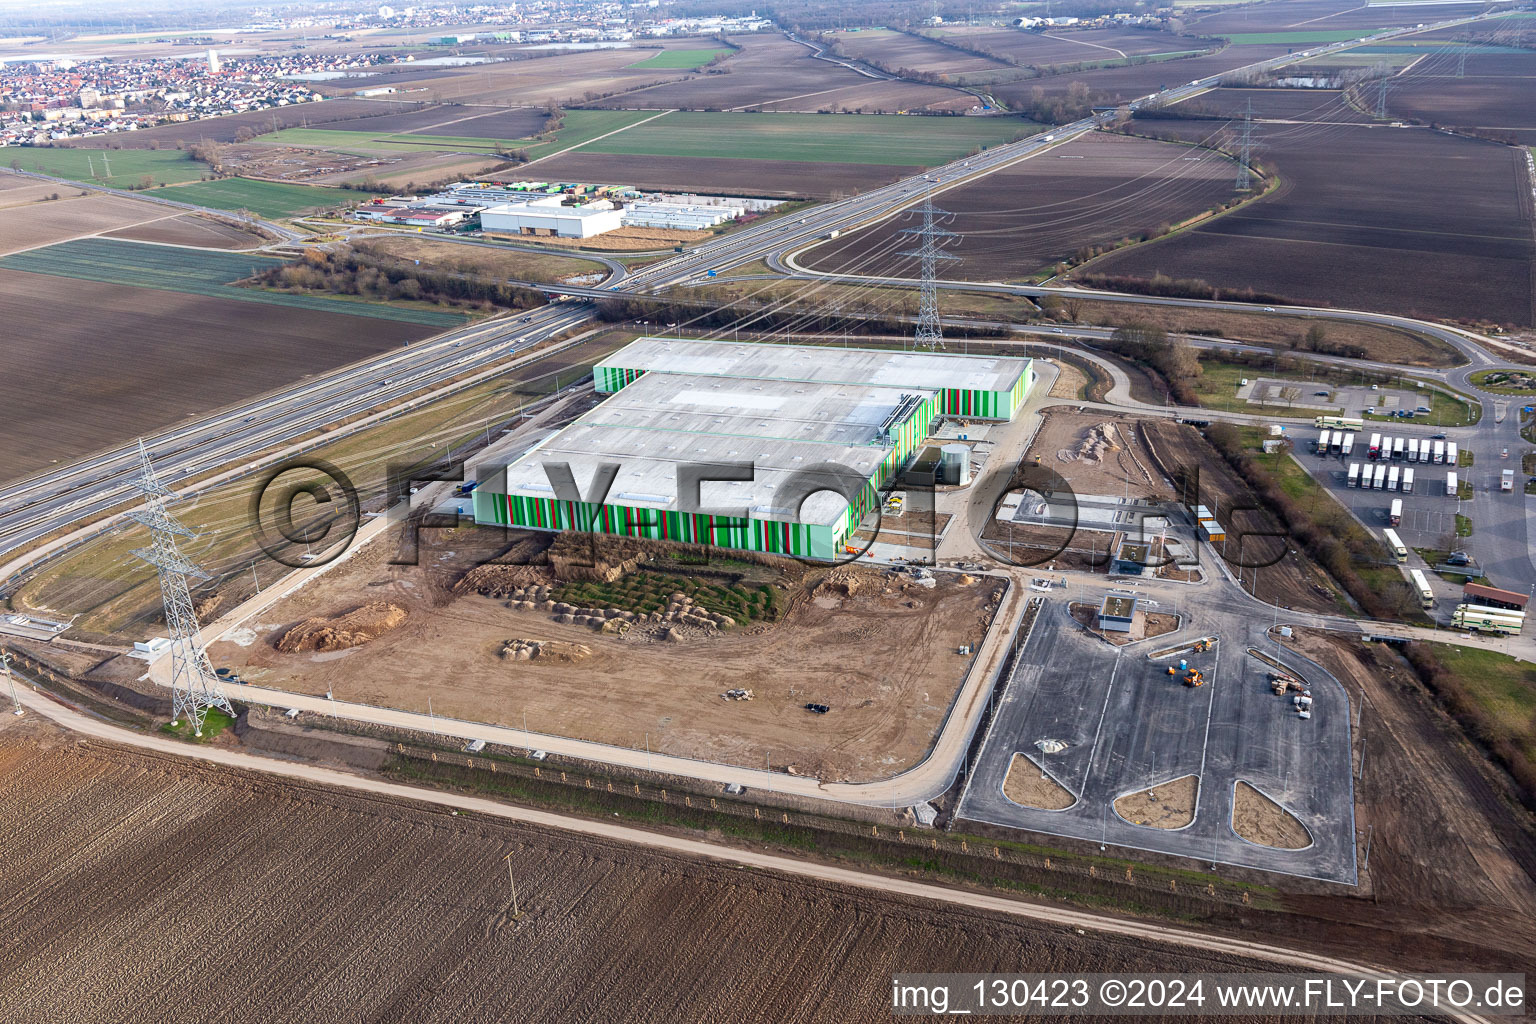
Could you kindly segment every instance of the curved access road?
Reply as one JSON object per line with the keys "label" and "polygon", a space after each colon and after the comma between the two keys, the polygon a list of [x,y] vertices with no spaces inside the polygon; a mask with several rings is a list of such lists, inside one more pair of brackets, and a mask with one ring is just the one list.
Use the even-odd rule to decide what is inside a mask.
{"label": "curved access road", "polygon": [[[27,688],[17,692],[26,708],[81,736],[180,758],[185,758],[388,798],[461,811],[638,846],[662,852],[761,869],[820,882],[847,885],[884,894],[918,898],[945,905],[994,912],[1037,923],[1163,943],[1220,956],[1238,955],[1283,967],[1287,971],[1307,970],[1339,974],[1386,975],[1384,968],[1313,951],[1293,949],[1234,937],[1210,935],[1184,928],[1035,903],[745,849],[734,848],[602,820],[587,819],[506,804],[479,797],[407,786],[296,762],[269,759],[222,748],[196,745],[162,736],[131,731],[85,716]],[[1484,1024],[1484,1018],[1470,1013],[1455,1018],[1470,1024]]]}

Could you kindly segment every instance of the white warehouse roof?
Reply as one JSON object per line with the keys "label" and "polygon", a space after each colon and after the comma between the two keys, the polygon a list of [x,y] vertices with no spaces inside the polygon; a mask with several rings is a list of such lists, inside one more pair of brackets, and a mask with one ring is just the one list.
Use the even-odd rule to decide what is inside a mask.
{"label": "white warehouse roof", "polygon": [[783,500],[781,485],[798,471],[832,462],[868,479],[895,445],[882,432],[887,419],[913,395],[931,399],[933,391],[847,385],[748,380],[694,375],[646,374],[508,466],[505,493],[546,498],[554,496],[544,464],[567,462],[582,496],[587,496],[599,464],[618,463],[619,470],[607,498],[607,503],[676,511],[678,498],[677,468],[690,463],[752,462],[755,476],[751,481],[702,483],[699,502],[704,509],[744,509],[755,517],[833,525],[845,514],[847,502],[838,495],[824,490],[811,496],[799,512],[774,504]]}
{"label": "white warehouse roof", "polygon": [[799,381],[902,388],[954,389],[1000,392],[1010,391],[1031,362],[1026,358],[962,355],[947,353],[825,347],[649,337],[639,339],[600,362],[602,366],[680,374],[712,375],[760,380]]}

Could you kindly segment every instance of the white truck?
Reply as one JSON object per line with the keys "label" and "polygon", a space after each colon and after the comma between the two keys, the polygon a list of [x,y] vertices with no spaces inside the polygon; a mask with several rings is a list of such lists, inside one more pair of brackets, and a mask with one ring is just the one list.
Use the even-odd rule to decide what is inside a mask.
{"label": "white truck", "polygon": [[1501,491],[1506,492],[1512,492],[1514,489],[1514,470],[1510,469],[1504,469],[1501,474]]}

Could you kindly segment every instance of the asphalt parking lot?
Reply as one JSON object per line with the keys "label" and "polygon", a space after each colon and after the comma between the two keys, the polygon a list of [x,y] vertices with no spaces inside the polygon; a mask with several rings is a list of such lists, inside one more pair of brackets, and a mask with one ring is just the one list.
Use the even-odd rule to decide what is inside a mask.
{"label": "asphalt parking lot", "polygon": [[[959,805],[960,818],[1079,839],[1352,884],[1356,881],[1349,705],[1343,687],[1319,666],[1267,641],[1264,625],[1239,612],[1195,609],[1178,632],[1117,649],[1085,631],[1070,618],[1065,601],[1047,601],[1014,670]],[[1247,842],[1232,830],[1233,790],[1239,779],[1249,783],[1285,807],[1307,827],[1314,841],[1304,850],[1283,850]],[[1200,778],[1194,822],[1177,831],[1138,825],[1119,817],[1112,806],[1118,797],[1192,774]],[[1078,799],[1070,808],[1052,811],[1020,806],[1006,797],[1002,789],[1015,752],[1025,754]],[[1310,685],[1316,702],[1311,720],[1299,719],[1287,698],[1274,696],[1267,683],[1271,667],[1248,653],[1250,644],[1274,656]],[[1214,652],[1184,656],[1211,680],[1206,686],[1190,689],[1165,673],[1170,659],[1149,659],[1148,653],[1209,634],[1220,637]],[[1068,744],[1059,754],[1043,754],[1035,743],[1050,738]]]}

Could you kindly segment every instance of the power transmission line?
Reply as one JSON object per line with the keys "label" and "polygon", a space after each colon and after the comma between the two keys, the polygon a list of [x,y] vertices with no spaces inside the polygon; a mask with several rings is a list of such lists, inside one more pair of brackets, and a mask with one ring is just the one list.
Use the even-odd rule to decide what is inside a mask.
{"label": "power transmission line", "polygon": [[919,317],[914,341],[916,349],[943,349],[942,331],[937,297],[936,276],[936,265],[939,260],[956,261],[960,258],[940,250],[937,239],[960,237],[955,233],[934,226],[935,215],[948,215],[948,212],[934,207],[931,200],[932,191],[929,185],[923,205],[916,210],[923,218],[922,227],[902,229],[899,233],[913,235],[921,239],[916,249],[904,251],[898,255],[915,256],[920,260],[919,305]]}
{"label": "power transmission line", "polygon": [[1251,188],[1251,162],[1253,115],[1252,99],[1249,97],[1242,124],[1240,147],[1240,158],[1238,164],[1236,179],[1236,189],[1241,192]]}
{"label": "power transmission line", "polygon": [[212,576],[181,554],[176,539],[194,537],[195,533],[166,511],[167,503],[177,499],[174,493],[158,480],[142,439],[137,442],[141,476],[132,484],[144,495],[146,507],[127,516],[151,530],[152,546],[136,550],[132,553],[157,569],[165,617],[172,644],[172,723],[174,727],[185,712],[196,736],[200,736],[208,708],[219,708],[232,717],[234,712],[217,679],[199,635],[200,629],[190,594],[188,579],[209,580]]}

